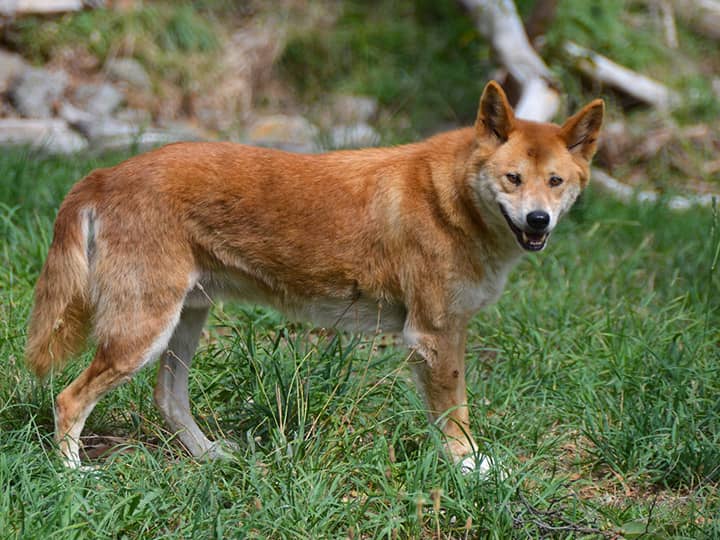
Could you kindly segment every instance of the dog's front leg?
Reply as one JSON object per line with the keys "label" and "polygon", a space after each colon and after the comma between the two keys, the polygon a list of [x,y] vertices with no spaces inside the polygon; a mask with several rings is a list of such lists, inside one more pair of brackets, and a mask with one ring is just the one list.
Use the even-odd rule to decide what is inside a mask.
{"label": "dog's front leg", "polygon": [[[464,355],[466,339],[466,329],[464,324],[458,324],[453,329],[443,332],[424,332],[407,324],[404,334],[407,343],[414,352],[410,362],[418,389],[425,401],[430,422],[438,425],[446,438],[445,447],[450,458],[456,463],[461,463],[464,471],[475,469],[474,454],[478,448],[470,432],[469,417],[466,394]],[[482,460],[476,467],[484,470],[488,469],[487,460]]]}

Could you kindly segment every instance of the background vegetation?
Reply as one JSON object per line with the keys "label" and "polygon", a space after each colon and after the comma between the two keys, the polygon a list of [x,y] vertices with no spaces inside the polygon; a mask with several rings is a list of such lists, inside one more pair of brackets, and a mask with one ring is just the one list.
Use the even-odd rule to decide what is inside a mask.
{"label": "background vegetation", "polygon": [[[54,159],[21,151],[0,153],[0,353],[5,365],[0,387],[0,536],[14,538],[146,537],[151,538],[479,538],[538,537],[714,538],[720,536],[718,484],[720,477],[720,274],[720,218],[713,208],[671,214],[662,204],[624,206],[591,188],[554,236],[546,252],[523,260],[499,303],[472,321],[468,355],[468,379],[474,431],[509,471],[507,479],[464,476],[438,458],[439,434],[429,428],[407,372],[405,352],[369,338],[328,336],[252,306],[219,305],[201,344],[190,386],[195,413],[208,433],[236,441],[242,448],[226,462],[198,463],[174,445],[152,404],[153,369],[148,369],[101,401],[86,425],[86,458],[100,466],[94,475],[64,470],[54,454],[52,404],[55,394],[80,372],[87,356],[44,385],[36,383],[23,368],[22,351],[33,286],[49,244],[55,210],[71,184],[93,168],[117,163],[127,155]],[[307,8],[299,2],[272,4],[279,15],[293,21],[273,76],[290,87],[292,106],[306,112],[333,91],[374,95],[382,105],[378,123],[384,142],[401,142],[443,127],[472,121],[479,92],[494,68],[490,51],[454,2],[345,2]],[[129,47],[157,78],[168,77],[180,85],[196,79],[219,55],[229,26],[269,16],[266,8],[209,2],[147,2],[133,14],[80,13],[55,20],[25,19],[5,39],[39,62],[50,59],[61,44],[82,40],[100,58],[119,46]],[[565,68],[557,43],[570,38],[672,84],[689,98],[671,120],[679,125],[714,121],[719,110],[708,73],[717,73],[718,57],[707,54],[709,44],[681,26],[681,51],[662,48],[640,2],[562,2],[544,54],[566,89],[568,111],[600,92],[611,104],[611,116],[652,129],[659,117],[582,80]],[[683,191],[682,176],[662,153],[646,166],[657,186]],[[712,143],[687,149],[697,166],[715,155]],[[711,172],[701,180],[715,186],[719,178]],[[533,2],[522,1],[519,9],[528,14]]]}

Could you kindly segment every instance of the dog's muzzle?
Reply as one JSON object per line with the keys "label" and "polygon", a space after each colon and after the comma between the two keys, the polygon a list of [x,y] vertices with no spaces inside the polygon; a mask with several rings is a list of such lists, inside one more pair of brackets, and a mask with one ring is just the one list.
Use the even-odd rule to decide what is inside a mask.
{"label": "dog's muzzle", "polygon": [[530,212],[527,217],[528,229],[518,227],[512,220],[502,205],[503,204],[499,204],[501,212],[521,247],[528,251],[541,251],[545,246],[550,233],[546,228],[550,221],[548,213],[538,211]]}

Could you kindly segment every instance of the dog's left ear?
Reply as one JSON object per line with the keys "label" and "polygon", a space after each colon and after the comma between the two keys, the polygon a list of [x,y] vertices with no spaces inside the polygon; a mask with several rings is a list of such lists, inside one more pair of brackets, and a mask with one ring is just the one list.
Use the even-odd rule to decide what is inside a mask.
{"label": "dog's left ear", "polygon": [[501,86],[495,81],[490,81],[486,86],[480,99],[477,118],[475,126],[476,136],[480,138],[490,137],[495,139],[501,143],[507,141],[510,133],[514,127],[514,113]]}
{"label": "dog's left ear", "polygon": [[577,113],[568,119],[561,128],[561,135],[566,143],[568,149],[571,153],[582,157],[589,162],[595,153],[597,145],[597,141],[603,120],[604,112],[604,102],[600,99],[596,99],[587,105]]}

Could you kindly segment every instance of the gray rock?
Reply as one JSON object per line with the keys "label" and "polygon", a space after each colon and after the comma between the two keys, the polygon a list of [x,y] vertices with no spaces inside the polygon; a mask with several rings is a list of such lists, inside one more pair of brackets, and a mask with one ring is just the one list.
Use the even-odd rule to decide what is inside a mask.
{"label": "gray rock", "polygon": [[23,116],[31,118],[46,118],[52,116],[53,108],[55,103],[63,93],[67,85],[68,79],[67,73],[63,71],[51,71],[35,68],[27,68],[15,80],[10,90],[10,98],[17,111]]}
{"label": "gray rock", "polygon": [[147,109],[124,108],[114,114],[114,118],[120,121],[131,124],[141,126],[147,126],[152,123],[152,115]]}
{"label": "gray rock", "polygon": [[103,83],[101,84],[84,84],[77,87],[74,94],[75,102],[82,108],[93,114],[104,116],[111,115],[120,105],[124,99],[123,93],[109,83]]}
{"label": "gray rock", "polygon": [[102,150],[115,150],[128,148],[132,148],[138,151],[145,151],[156,147],[175,142],[199,140],[191,137],[186,133],[178,133],[157,128],[150,128],[139,133],[131,135],[119,134],[112,136],[108,136],[97,142],[93,147]]}
{"label": "gray rock", "polygon": [[88,138],[92,149],[100,151],[124,149],[131,148],[141,151],[172,142],[200,140],[206,139],[201,133],[187,124],[174,124],[169,128],[146,127],[145,125],[124,122],[114,118],[98,116],[68,104],[64,104],[60,111],[61,116],[69,123]]}
{"label": "gray rock", "polygon": [[23,71],[29,67],[20,55],[1,49],[0,50],[0,93],[6,92],[12,85],[14,79],[20,75]]}
{"label": "gray rock", "polygon": [[359,123],[349,126],[339,126],[332,129],[330,133],[330,141],[333,148],[356,148],[374,146],[378,145],[380,141],[380,136],[377,131],[366,123]]}
{"label": "gray rock", "polygon": [[109,117],[99,116],[64,102],[59,111],[60,116],[89,139],[91,144],[95,145],[104,138],[111,138],[120,135],[126,135],[131,136],[138,135],[140,131],[140,127],[131,125]]}
{"label": "gray rock", "polygon": [[0,145],[7,146],[28,146],[45,151],[49,153],[69,154],[86,150],[89,143],[80,135],[71,129],[65,121],[60,119],[0,119]]}
{"label": "gray rock", "polygon": [[149,90],[151,87],[151,80],[145,68],[136,60],[132,58],[115,58],[107,61],[104,67],[109,76],[115,80],[128,83],[140,89]]}
{"label": "gray rock", "polygon": [[366,123],[376,116],[378,111],[378,101],[372,97],[346,94],[341,94],[335,96],[332,100],[331,106],[332,114],[335,122],[347,125],[358,123]]}
{"label": "gray rock", "polygon": [[318,129],[303,116],[279,114],[259,117],[251,124],[247,132],[247,139],[252,144],[300,152],[311,152],[317,149],[315,141],[318,135]]}
{"label": "gray rock", "polygon": [[58,111],[58,115],[69,124],[75,126],[84,122],[92,122],[96,117],[90,113],[66,102],[63,102]]}

